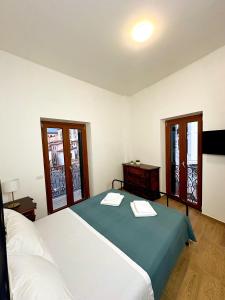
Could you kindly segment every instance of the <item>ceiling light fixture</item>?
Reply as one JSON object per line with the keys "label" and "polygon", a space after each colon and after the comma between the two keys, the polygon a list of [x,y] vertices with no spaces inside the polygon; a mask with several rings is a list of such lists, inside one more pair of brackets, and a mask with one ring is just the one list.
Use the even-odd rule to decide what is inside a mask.
{"label": "ceiling light fixture", "polygon": [[144,42],[149,39],[152,34],[154,30],[154,27],[152,23],[148,21],[142,21],[138,23],[132,28],[131,35],[134,41],[141,43]]}

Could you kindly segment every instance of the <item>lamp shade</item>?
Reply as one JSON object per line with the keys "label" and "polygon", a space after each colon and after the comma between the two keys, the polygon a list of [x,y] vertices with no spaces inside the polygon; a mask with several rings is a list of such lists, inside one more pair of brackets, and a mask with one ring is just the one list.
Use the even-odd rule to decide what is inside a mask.
{"label": "lamp shade", "polygon": [[12,179],[14,180],[7,181],[2,183],[2,187],[3,193],[9,193],[17,191],[19,187],[19,179]]}

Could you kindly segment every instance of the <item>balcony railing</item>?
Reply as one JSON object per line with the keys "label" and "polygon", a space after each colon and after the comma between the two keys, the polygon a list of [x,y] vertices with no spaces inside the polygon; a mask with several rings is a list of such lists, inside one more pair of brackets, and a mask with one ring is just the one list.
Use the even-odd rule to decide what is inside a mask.
{"label": "balcony railing", "polygon": [[[52,197],[55,198],[65,195],[66,195],[66,187],[65,170],[65,166],[58,166],[56,167],[51,167],[50,170],[51,183]],[[73,190],[74,192],[80,190],[81,188],[80,168],[77,165],[73,164],[72,166],[72,170],[73,186]]]}
{"label": "balcony railing", "polygon": [[[196,164],[189,164],[187,167],[187,200],[192,203],[197,204],[197,195],[198,175],[198,165]],[[171,183],[171,190],[172,194],[179,196],[179,185],[180,181],[179,172],[179,165],[172,165],[171,172],[172,172]]]}
{"label": "balcony railing", "polygon": [[198,200],[197,192],[198,180],[198,165],[196,164],[191,164],[187,166],[187,200],[193,203],[197,204]]}

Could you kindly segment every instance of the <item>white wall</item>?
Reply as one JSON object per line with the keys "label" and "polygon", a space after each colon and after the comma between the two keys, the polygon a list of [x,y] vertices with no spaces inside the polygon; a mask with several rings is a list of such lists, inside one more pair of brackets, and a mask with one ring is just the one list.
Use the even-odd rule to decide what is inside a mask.
{"label": "white wall", "polygon": [[127,134],[128,114],[128,103],[126,98],[117,95],[33,63],[4,52],[0,51],[0,120],[1,136],[0,159],[0,181],[16,178],[20,178],[21,188],[14,196],[19,197],[29,195],[34,198],[38,208],[38,218],[46,214],[46,200],[41,137],[40,122],[40,117],[69,120],[89,122],[89,158],[91,193],[96,194],[109,188],[113,178],[120,177],[122,169],[121,164],[124,160],[125,147],[124,138]]}
{"label": "white wall", "polygon": [[[225,47],[224,47],[139,93],[129,99],[117,95],[33,63],[4,52],[0,51],[0,116],[1,136],[0,159],[0,177],[1,181],[19,177],[21,182],[21,189],[16,193],[17,197],[29,195],[38,203],[38,218],[46,214],[46,201],[40,123],[40,117],[89,122],[89,158],[91,193],[96,194],[110,187],[111,180],[116,177],[121,178],[121,162],[133,159],[139,159],[144,162],[161,166],[161,187],[165,189],[164,119],[199,111],[203,111],[203,123],[204,130],[209,130],[225,128]],[[225,156],[203,155],[203,213],[225,222]]]}
{"label": "white wall", "polygon": [[[223,47],[183,69],[179,71],[150,87],[141,91],[131,98],[131,119],[136,121],[132,129],[132,135],[131,142],[133,151],[132,156],[133,160],[137,158],[144,162],[161,166],[162,184],[161,188],[165,190],[165,169],[164,165],[165,159],[164,146],[164,125],[162,120],[176,116],[202,111],[203,113],[203,130],[225,129],[225,47]],[[203,155],[203,213],[222,221],[225,222],[225,156]]]}

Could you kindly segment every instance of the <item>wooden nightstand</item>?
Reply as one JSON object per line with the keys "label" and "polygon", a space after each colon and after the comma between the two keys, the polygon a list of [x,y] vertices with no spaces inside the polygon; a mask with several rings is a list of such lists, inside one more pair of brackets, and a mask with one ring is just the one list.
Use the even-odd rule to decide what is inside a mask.
{"label": "wooden nightstand", "polygon": [[[13,209],[22,214],[26,217],[32,221],[35,221],[36,215],[35,216],[36,203],[34,203],[32,198],[30,197],[25,197],[23,198],[14,200],[16,201],[14,202],[19,202],[20,204],[21,205]],[[4,204],[4,208],[8,208],[7,205],[12,202],[8,202]]]}

